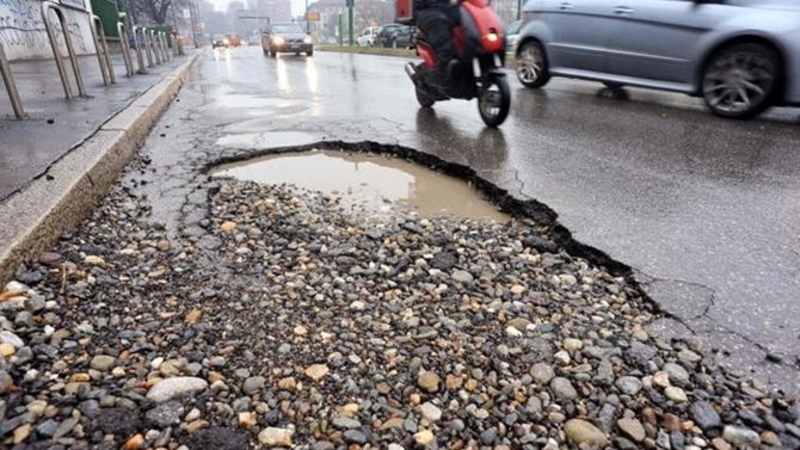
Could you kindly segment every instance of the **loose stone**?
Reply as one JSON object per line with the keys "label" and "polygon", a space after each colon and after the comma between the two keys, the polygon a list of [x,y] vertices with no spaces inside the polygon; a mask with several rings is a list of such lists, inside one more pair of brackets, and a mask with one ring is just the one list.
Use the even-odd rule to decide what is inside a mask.
{"label": "loose stone", "polygon": [[430,446],[434,443],[435,439],[434,435],[431,431],[426,429],[427,430],[422,430],[414,434],[414,439],[416,443],[422,446],[426,447]]}
{"label": "loose stone", "polygon": [[617,425],[626,435],[632,439],[637,442],[641,442],[645,439],[646,435],[645,430],[643,426],[638,420],[631,418],[624,418],[617,421]]}
{"label": "loose stone", "polygon": [[752,430],[747,428],[729,426],[725,426],[723,432],[723,439],[737,447],[744,447],[757,448],[761,442],[759,434]]}
{"label": "loose stone", "polygon": [[690,379],[689,373],[681,366],[677,364],[673,363],[668,363],[664,365],[664,369],[667,373],[670,381],[674,384],[678,386],[684,386],[689,383]]}
{"label": "loose stone", "polygon": [[315,364],[306,368],[305,373],[308,377],[315,381],[319,381],[323,378],[329,373],[329,369],[326,365],[322,364]]}
{"label": "loose stone", "polygon": [[681,388],[671,386],[665,389],[665,394],[667,398],[675,402],[680,403],[687,402],[688,398],[685,393]]}
{"label": "loose stone", "polygon": [[102,372],[106,372],[112,368],[116,361],[115,357],[104,355],[97,355],[91,360],[90,367],[95,370]]}
{"label": "loose stone", "polygon": [[333,417],[332,423],[334,427],[342,430],[358,428],[362,426],[362,425],[359,421],[349,417],[343,416]]}
{"label": "loose stone", "polygon": [[439,390],[440,378],[436,373],[429,371],[422,371],[418,376],[418,385],[424,390],[430,393],[435,393]]}
{"label": "loose stone", "polygon": [[204,390],[208,388],[208,383],[202,379],[194,377],[176,377],[163,380],[159,382],[148,391],[147,398],[157,403],[165,402],[177,398]]}
{"label": "loose stone", "polygon": [[627,395],[636,395],[640,391],[642,387],[642,383],[640,379],[636,377],[630,376],[624,376],[617,379],[615,383],[616,387],[623,393]]}
{"label": "loose stone", "polygon": [[432,423],[441,419],[442,413],[441,409],[429,402],[427,402],[419,406],[420,413],[422,417]]}
{"label": "loose stone", "polygon": [[560,377],[556,377],[551,381],[550,386],[557,398],[566,400],[570,400],[575,399],[578,395],[570,380],[566,378]]}
{"label": "loose stone", "polygon": [[346,442],[357,444],[361,444],[362,445],[368,442],[368,436],[363,432],[359,430],[355,429],[349,429],[342,434]]}
{"label": "loose stone", "polygon": [[283,447],[289,447],[293,446],[292,439],[294,432],[292,429],[269,427],[260,432],[258,436],[259,442],[264,445]]}
{"label": "loose stone", "polygon": [[722,426],[721,418],[711,404],[706,401],[699,401],[692,404],[689,408],[689,412],[692,418],[699,427],[704,431],[708,431],[719,428]]}
{"label": "loose stone", "polygon": [[555,377],[555,373],[553,369],[550,365],[543,363],[537,363],[532,366],[530,372],[531,375],[536,382],[541,385],[545,385],[549,384],[551,380]]}
{"label": "loose stone", "polygon": [[266,378],[259,376],[249,377],[244,381],[242,389],[246,394],[250,395],[254,394],[265,387],[266,383]]}
{"label": "loose stone", "polygon": [[587,444],[591,446],[605,447],[608,443],[606,435],[591,423],[581,419],[571,419],[564,424],[564,431],[568,439],[576,445]]}

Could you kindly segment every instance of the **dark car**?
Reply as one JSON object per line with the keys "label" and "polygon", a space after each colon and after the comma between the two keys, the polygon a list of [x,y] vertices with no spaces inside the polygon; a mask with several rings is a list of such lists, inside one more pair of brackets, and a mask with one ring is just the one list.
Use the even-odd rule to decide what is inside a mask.
{"label": "dark car", "polygon": [[383,47],[400,48],[413,48],[414,28],[406,25],[398,24],[388,24],[381,27],[376,36],[375,40],[378,45]]}
{"label": "dark car", "polygon": [[269,26],[262,34],[262,47],[264,54],[275,58],[278,52],[292,52],[298,55],[305,52],[307,56],[313,56],[313,45],[311,36],[297,23],[276,23]]}

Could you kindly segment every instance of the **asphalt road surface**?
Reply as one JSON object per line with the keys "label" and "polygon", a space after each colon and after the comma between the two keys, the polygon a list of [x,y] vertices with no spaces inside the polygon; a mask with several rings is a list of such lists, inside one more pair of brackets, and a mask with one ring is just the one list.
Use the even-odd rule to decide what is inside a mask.
{"label": "asphalt road surface", "polygon": [[525,90],[511,73],[512,112],[499,133],[486,132],[474,102],[453,101],[435,105],[434,113],[418,109],[411,84],[402,68],[408,60],[403,58],[316,52],[314,58],[281,54],[277,60],[264,57],[258,47],[204,53],[196,66],[190,88],[203,90],[206,105],[193,113],[192,119],[225,132],[218,144],[246,149],[309,144],[321,140],[367,141],[408,146],[475,169],[483,177],[523,198],[534,198],[550,206],[579,241],[605,251],[615,259],[633,267],[647,293],[675,318],[655,324],[653,329],[665,335],[693,332],[727,355],[730,364],[790,391],[800,392],[800,124],[800,109],[779,109],[749,123],[719,119],[706,112],[699,100],[671,94],[629,89],[629,99],[611,98],[594,83],[555,80],[541,91]]}

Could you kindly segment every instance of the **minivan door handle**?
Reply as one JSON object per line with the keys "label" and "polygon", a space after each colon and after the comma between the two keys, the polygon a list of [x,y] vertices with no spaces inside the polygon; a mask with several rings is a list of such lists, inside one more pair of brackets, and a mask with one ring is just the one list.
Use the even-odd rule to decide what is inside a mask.
{"label": "minivan door handle", "polygon": [[569,10],[573,9],[573,5],[570,3],[566,2],[562,2],[559,7],[559,9],[564,10]]}
{"label": "minivan door handle", "polygon": [[633,13],[634,11],[633,9],[625,6],[617,6],[614,10],[615,14],[620,15],[628,15]]}

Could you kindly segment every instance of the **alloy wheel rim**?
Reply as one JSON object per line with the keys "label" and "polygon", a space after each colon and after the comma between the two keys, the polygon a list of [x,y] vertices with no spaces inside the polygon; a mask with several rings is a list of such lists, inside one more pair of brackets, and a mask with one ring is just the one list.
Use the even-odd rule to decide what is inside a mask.
{"label": "alloy wheel rim", "polygon": [[542,71],[543,61],[540,49],[534,44],[529,44],[522,50],[517,62],[517,69],[518,77],[524,82],[529,83],[533,83],[539,78]]}
{"label": "alloy wheel rim", "polygon": [[729,113],[742,113],[761,103],[769,93],[775,81],[773,64],[768,58],[756,53],[733,53],[714,61],[704,77],[703,86],[703,93],[710,106],[718,110]]}

